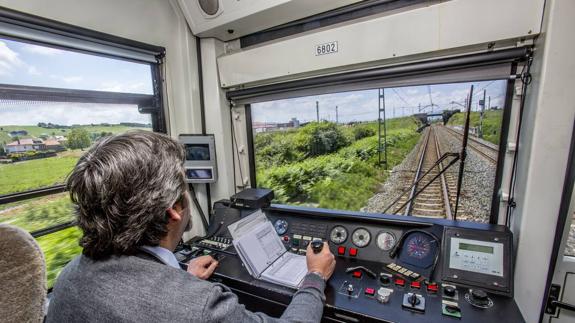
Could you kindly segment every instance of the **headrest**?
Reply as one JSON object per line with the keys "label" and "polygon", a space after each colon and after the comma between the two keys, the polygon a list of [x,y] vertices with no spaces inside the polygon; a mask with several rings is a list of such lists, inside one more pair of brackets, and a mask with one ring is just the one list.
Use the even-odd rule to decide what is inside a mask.
{"label": "headrest", "polygon": [[44,304],[46,296],[46,273],[44,256],[38,244],[29,233],[19,228],[10,225],[0,224],[0,291],[0,320],[4,322],[42,322],[45,314]]}

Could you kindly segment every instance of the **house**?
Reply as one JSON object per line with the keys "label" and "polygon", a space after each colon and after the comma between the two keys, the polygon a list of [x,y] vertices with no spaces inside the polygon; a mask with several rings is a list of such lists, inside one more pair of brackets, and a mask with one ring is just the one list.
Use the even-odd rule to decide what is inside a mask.
{"label": "house", "polygon": [[59,141],[55,139],[48,139],[44,141],[45,149],[48,150],[61,151],[66,150],[66,149],[63,144]]}
{"label": "house", "polygon": [[19,139],[6,145],[6,153],[17,153],[29,151],[35,151],[46,150],[46,146],[41,139],[33,138],[28,138],[24,139]]}

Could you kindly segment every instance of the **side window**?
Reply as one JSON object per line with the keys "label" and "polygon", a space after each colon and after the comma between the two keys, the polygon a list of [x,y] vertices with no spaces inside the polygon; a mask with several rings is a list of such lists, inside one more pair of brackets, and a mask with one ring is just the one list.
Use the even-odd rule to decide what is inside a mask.
{"label": "side window", "polygon": [[[439,84],[351,91],[255,103],[250,105],[256,185],[275,190],[276,202],[312,207],[441,218],[454,218],[457,195],[459,162],[448,166],[453,157],[438,161],[445,153],[461,153],[467,97],[472,84],[475,88],[471,103],[469,139],[467,147],[467,157],[458,205],[457,219],[489,223],[493,196],[496,190],[496,173],[507,84],[506,80],[490,81]],[[437,179],[426,185],[436,175]]]}
{"label": "side window", "polygon": [[96,141],[104,137],[134,129],[154,130],[153,124],[157,124],[160,112],[143,112],[154,99],[152,65],[58,49],[0,38],[0,83],[3,89],[0,95],[0,222],[18,226],[30,232],[35,236],[45,255],[48,275],[48,288],[52,286],[61,268],[82,251],[79,242],[81,232],[74,224],[74,211],[64,184],[68,175],[84,152]]}

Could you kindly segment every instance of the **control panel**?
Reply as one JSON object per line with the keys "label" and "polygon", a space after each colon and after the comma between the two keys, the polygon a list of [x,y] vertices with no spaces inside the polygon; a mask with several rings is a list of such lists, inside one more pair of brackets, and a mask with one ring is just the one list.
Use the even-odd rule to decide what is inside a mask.
{"label": "control panel", "polygon": [[[266,215],[273,225],[278,236],[288,251],[305,255],[308,244],[326,240],[331,251],[336,257],[336,268],[325,289],[327,305],[324,309],[324,319],[351,322],[450,322],[454,319],[476,322],[495,321],[504,316],[508,322],[524,322],[512,297],[512,286],[508,279],[511,271],[510,254],[511,233],[505,229],[487,225],[487,229],[465,228],[460,224],[452,226],[424,219],[406,221],[399,216],[365,217],[356,214],[352,216],[328,213],[317,215],[310,213],[271,208],[265,210]],[[236,255],[226,228],[228,224],[224,219],[216,217],[217,235],[191,243],[193,254],[213,254],[221,262],[212,280],[226,284],[239,294],[240,301],[249,309],[261,311],[265,308],[273,308],[279,304],[288,305],[295,290],[254,279],[249,275]],[[269,310],[269,315],[281,316],[281,309],[276,312]],[[250,214],[250,210],[242,210],[242,217]],[[270,300],[270,304],[262,306],[262,299]],[[219,209],[229,213],[230,209]]]}

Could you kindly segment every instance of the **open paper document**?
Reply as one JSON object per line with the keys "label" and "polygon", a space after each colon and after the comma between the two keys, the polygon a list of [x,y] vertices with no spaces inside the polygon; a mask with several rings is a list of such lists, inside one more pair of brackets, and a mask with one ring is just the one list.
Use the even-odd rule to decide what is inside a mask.
{"label": "open paper document", "polygon": [[274,283],[294,288],[298,288],[307,272],[306,256],[289,253],[274,230],[273,226],[260,209],[254,213],[230,225],[228,229],[233,238],[233,244],[248,271],[253,277]]}

